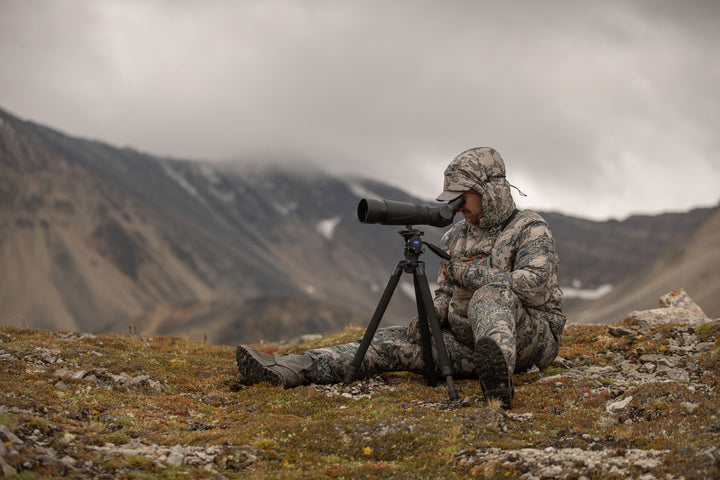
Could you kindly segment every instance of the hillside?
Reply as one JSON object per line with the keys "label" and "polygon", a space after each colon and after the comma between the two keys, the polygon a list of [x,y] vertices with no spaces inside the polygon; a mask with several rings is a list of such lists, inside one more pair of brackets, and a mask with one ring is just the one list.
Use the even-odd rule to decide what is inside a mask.
{"label": "hillside", "polygon": [[[97,142],[72,138],[50,129],[20,120],[0,110],[0,265],[13,276],[0,276],[0,302],[3,306],[3,324],[94,332],[123,331],[132,326],[141,330],[147,325],[214,341],[257,341],[270,335],[278,340],[329,327],[321,321],[295,324],[278,336],[282,328],[273,317],[237,317],[249,308],[244,302],[267,302],[266,307],[254,311],[273,311],[288,298],[294,300],[294,307],[336,318],[361,313],[365,319],[377,303],[377,295],[402,255],[402,240],[394,228],[361,225],[354,216],[359,195],[372,192],[406,201],[408,195],[371,181],[338,179],[316,171],[285,171],[270,167],[241,169],[154,157],[128,149],[119,149]],[[183,317],[181,313],[207,309],[208,305],[217,307],[216,328],[200,325],[200,318]],[[388,312],[389,319],[405,318],[412,301],[401,291]],[[173,326],[159,318],[157,312],[173,312]],[[246,337],[242,332],[260,329],[264,335]],[[353,319],[352,315],[328,331],[339,329]],[[428,240],[438,237],[428,230]]]}
{"label": "hillside", "polygon": [[[0,109],[0,272],[0,325],[96,333],[136,331],[145,335],[185,335],[197,340],[230,345],[264,340],[281,341],[310,333],[327,333],[368,322],[396,263],[402,259],[402,239],[394,226],[360,224],[356,217],[357,202],[366,197],[423,203],[404,192],[375,180],[336,177],[313,169],[262,165],[262,160],[224,164],[164,158],[91,140],[72,137],[50,128],[24,121]],[[679,287],[685,288],[713,317],[720,316],[720,270],[715,268],[720,237],[719,207],[652,216],[634,216],[622,221],[595,222],[554,213],[543,213],[553,229],[561,262],[558,276],[566,295],[565,309],[570,322],[607,323],[632,310],[654,307],[658,294]],[[410,276],[404,276],[383,322],[390,324],[406,322],[416,313]],[[428,252],[423,256],[431,280],[437,270],[438,258]],[[424,239],[435,244],[443,231],[426,226]],[[597,298],[599,293],[611,288],[611,294]]]}
{"label": "hillside", "polygon": [[717,277],[717,267],[720,263],[720,209],[713,209],[709,218],[702,223],[701,227],[665,251],[658,252],[657,261],[638,268],[634,275],[628,275],[626,279],[617,284],[616,288],[606,296],[582,308],[574,315],[573,320],[579,323],[607,323],[608,319],[619,318],[629,311],[657,307],[655,299],[675,285],[680,285],[703,306],[706,313],[712,318],[720,317],[720,283]]}
{"label": "hillside", "polygon": [[[428,388],[422,376],[404,373],[385,374],[345,386],[306,386],[288,390],[265,385],[243,386],[237,383],[233,347],[208,345],[185,338],[108,334],[96,335],[0,327],[0,467],[4,476],[22,478],[287,478],[291,479],[342,478],[434,479],[489,478],[703,479],[720,477],[720,322],[655,324],[652,311],[613,325],[574,325],[565,330],[558,360],[547,370],[515,375],[516,395],[512,411],[481,401],[476,380],[456,381],[461,401],[449,402],[445,384]],[[353,329],[299,345],[258,344],[265,351],[293,352],[355,340],[362,331]]]}
{"label": "hillside", "polygon": [[[694,209],[690,212],[632,216],[622,221],[597,222],[551,213],[543,214],[553,230],[560,259],[559,276],[566,298],[564,307],[572,323],[610,323],[630,311],[657,307],[657,299],[661,294],[681,286],[704,307],[710,317],[720,317],[720,271],[715,267],[720,259],[718,250],[720,246],[720,207]],[[597,295],[604,290],[609,293]]]}

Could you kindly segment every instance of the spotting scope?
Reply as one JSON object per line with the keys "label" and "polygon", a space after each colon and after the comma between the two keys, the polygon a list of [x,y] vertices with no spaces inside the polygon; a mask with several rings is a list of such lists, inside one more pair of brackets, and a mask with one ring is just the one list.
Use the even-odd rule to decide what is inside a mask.
{"label": "spotting scope", "polygon": [[451,224],[455,215],[465,202],[464,196],[459,197],[441,206],[435,207],[388,200],[363,199],[359,202],[357,211],[359,222],[389,225],[429,225],[437,227],[444,227]]}

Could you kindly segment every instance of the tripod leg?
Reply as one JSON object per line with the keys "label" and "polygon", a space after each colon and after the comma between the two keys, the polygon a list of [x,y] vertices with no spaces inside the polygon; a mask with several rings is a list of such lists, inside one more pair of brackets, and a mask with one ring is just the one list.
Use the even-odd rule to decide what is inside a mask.
{"label": "tripod leg", "polygon": [[381,320],[396,288],[403,271],[404,262],[400,261],[390,278],[368,326],[358,349],[346,372],[344,380],[345,387],[351,383],[360,367]]}
{"label": "tripod leg", "polygon": [[455,388],[450,361],[447,352],[442,336],[439,322],[433,305],[432,298],[424,268],[424,262],[418,262],[414,274],[417,278],[417,283],[422,299],[435,343],[441,373],[445,378],[448,385],[449,396],[451,400],[458,400],[459,396]]}
{"label": "tripod leg", "polygon": [[426,309],[423,299],[423,295],[419,283],[417,275],[413,275],[418,316],[418,324],[421,337],[422,355],[425,366],[425,373],[427,384],[432,387],[437,386],[437,379],[435,369],[435,364],[432,352],[431,336]]}

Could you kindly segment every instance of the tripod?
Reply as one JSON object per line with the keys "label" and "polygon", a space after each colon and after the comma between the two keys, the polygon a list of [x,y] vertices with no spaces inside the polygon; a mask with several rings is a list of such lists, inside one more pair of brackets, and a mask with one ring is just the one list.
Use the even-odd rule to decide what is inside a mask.
{"label": "tripod", "polygon": [[450,362],[440,329],[440,325],[435,310],[425,270],[425,263],[419,260],[419,256],[423,253],[422,244],[427,245],[434,253],[446,259],[450,258],[448,254],[436,246],[422,241],[421,237],[424,233],[408,225],[405,230],[399,232],[405,240],[404,254],[405,258],[398,263],[387,284],[357,351],[347,370],[344,381],[344,385],[350,385],[360,367],[403,272],[413,274],[415,293],[421,338],[422,354],[425,366],[425,377],[429,386],[437,386],[434,358],[432,352],[431,334],[435,343],[441,374],[445,377],[448,387],[450,401],[458,400],[459,396],[455,388]]}

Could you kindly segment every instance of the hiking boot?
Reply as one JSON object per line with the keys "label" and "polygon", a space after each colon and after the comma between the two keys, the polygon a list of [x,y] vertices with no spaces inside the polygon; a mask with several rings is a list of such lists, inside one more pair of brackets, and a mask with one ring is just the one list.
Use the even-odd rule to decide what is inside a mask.
{"label": "hiking boot", "polygon": [[510,409],[512,399],[514,392],[512,377],[509,373],[506,359],[501,349],[495,341],[488,337],[483,337],[476,342],[474,354],[476,363],[479,373],[479,378],[482,390],[486,400],[495,399],[500,401],[504,409]]}
{"label": "hiking boot", "polygon": [[241,345],[236,349],[236,359],[242,382],[246,384],[267,383],[286,388],[290,388],[304,384],[311,383],[316,375],[316,366],[313,360],[307,355],[295,354],[282,354],[274,355]]}

